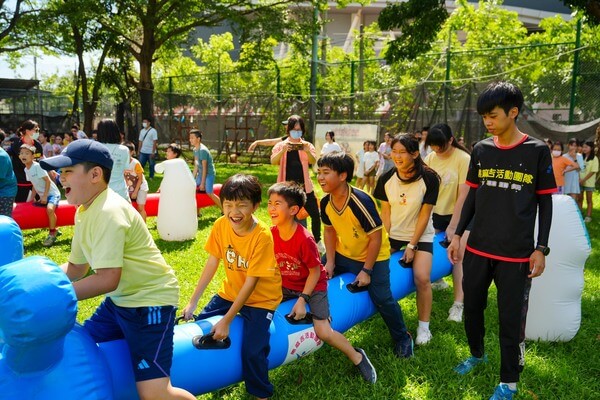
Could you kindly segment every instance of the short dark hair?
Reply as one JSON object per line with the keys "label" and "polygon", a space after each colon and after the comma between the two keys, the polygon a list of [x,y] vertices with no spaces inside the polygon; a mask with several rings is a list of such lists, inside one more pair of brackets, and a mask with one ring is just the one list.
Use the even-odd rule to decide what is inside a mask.
{"label": "short dark hair", "polygon": [[195,135],[197,138],[202,139],[202,135],[203,136],[201,131],[197,129],[191,129],[189,132],[190,135]]}
{"label": "short dark hair", "polygon": [[152,117],[143,117],[142,121],[146,120],[147,121],[151,124],[153,123]]}
{"label": "short dark hair", "polygon": [[86,161],[80,163],[84,168],[85,172],[87,172],[91,170],[91,169],[95,167],[99,167],[102,169],[103,173],[103,178],[104,182],[108,185],[110,181],[111,173],[111,169],[108,168],[96,163]]}
{"label": "short dark hair", "polygon": [[318,167],[327,167],[335,171],[339,174],[346,173],[346,181],[349,182],[353,179],[354,167],[354,161],[352,157],[344,152],[335,151],[322,156],[318,159],[317,163]]}
{"label": "short dark hair", "polygon": [[293,130],[297,122],[298,124],[299,122],[303,135],[306,134],[305,123],[302,117],[301,117],[297,115],[293,115],[288,118],[288,122],[286,128],[286,132],[289,133],[289,131]]}
{"label": "short dark hair", "polygon": [[127,143],[126,141],[123,145],[127,147],[130,151],[134,151],[135,153],[136,149],[134,143],[133,143],[129,141]]}
{"label": "short dark hair", "polygon": [[251,175],[238,173],[228,178],[222,186],[219,195],[221,202],[227,200],[231,201],[236,200],[250,200],[255,205],[261,203],[262,190],[259,182],[256,177]]}
{"label": "short dark hair", "polygon": [[330,130],[325,133],[325,135],[326,137],[328,133],[329,134],[332,141],[335,142],[335,135],[334,131]]}
{"label": "short dark hair", "polygon": [[98,123],[97,128],[98,141],[102,143],[117,144],[121,143],[120,131],[118,125],[114,120],[110,119],[103,119]]}
{"label": "short dark hair", "polygon": [[495,107],[499,107],[503,109],[507,115],[512,108],[516,107],[520,115],[524,101],[523,95],[520,89],[515,85],[509,82],[503,81],[490,83],[479,96],[477,102],[477,110],[480,115],[483,115],[491,112]]}
{"label": "short dark hair", "polygon": [[166,149],[170,149],[176,156],[176,157],[180,157],[182,153],[181,147],[176,143],[172,143],[168,145]]}
{"label": "short dark hair", "polygon": [[552,145],[552,147],[556,146],[560,146],[561,150],[561,153],[564,149],[564,146],[562,142],[557,140],[558,141],[555,141]]}
{"label": "short dark hair", "polygon": [[289,207],[297,205],[295,206],[303,207],[306,202],[306,195],[304,189],[294,182],[288,181],[274,184],[268,190],[268,195],[270,198],[271,194],[276,194],[284,198]]}

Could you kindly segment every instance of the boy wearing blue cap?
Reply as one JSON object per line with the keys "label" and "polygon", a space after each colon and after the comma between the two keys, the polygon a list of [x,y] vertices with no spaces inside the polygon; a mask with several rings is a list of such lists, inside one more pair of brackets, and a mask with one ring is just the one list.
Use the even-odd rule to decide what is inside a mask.
{"label": "boy wearing blue cap", "polygon": [[[68,262],[61,267],[72,281],[78,299],[82,300],[105,294],[105,298],[92,317],[83,325],[97,343],[125,338],[128,344],[138,392],[140,399],[195,399],[188,391],[171,386],[170,373],[173,351],[173,330],[179,287],[173,271],[165,261],[155,244],[140,214],[124,199],[108,187],[113,161],[107,148],[99,142],[85,139],[73,142],[60,155],[39,161],[44,170],[61,169],[60,177],[68,203],[79,205],[75,217],[75,228]],[[86,276],[90,268],[95,272]]]}

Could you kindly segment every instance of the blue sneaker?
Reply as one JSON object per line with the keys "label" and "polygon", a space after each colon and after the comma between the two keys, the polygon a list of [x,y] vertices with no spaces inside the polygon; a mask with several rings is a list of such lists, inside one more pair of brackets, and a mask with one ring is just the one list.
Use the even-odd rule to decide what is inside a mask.
{"label": "blue sneaker", "polygon": [[517,393],[517,390],[513,390],[507,385],[509,384],[501,383],[496,388],[493,394],[489,399],[490,400],[511,400],[513,399],[513,395]]}
{"label": "blue sneaker", "polygon": [[472,356],[468,358],[460,364],[454,368],[454,371],[459,374],[462,375],[468,374],[474,367],[482,363],[488,362],[487,355],[482,356],[484,357],[479,358]]}
{"label": "blue sneaker", "polygon": [[396,343],[394,350],[394,352],[398,358],[410,358],[414,356],[414,342],[409,332],[407,332],[406,338]]}

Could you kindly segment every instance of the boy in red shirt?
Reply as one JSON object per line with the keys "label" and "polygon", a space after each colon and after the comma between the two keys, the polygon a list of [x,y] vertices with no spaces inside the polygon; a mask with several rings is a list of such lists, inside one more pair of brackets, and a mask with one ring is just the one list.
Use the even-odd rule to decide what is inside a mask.
{"label": "boy in red shirt", "polygon": [[320,339],[343,352],[353,363],[367,382],[375,383],[377,378],[376,371],[363,349],[353,347],[342,334],[332,329],[329,321],[330,317],[327,293],[327,273],[321,262],[316,242],[312,235],[301,225],[297,223],[295,216],[304,205],[306,200],[306,195],[302,188],[293,182],[282,182],[271,186],[268,192],[268,211],[274,225],[271,229],[274,241],[275,257],[281,273],[283,294],[283,300],[297,299],[295,304],[289,316],[297,320],[304,319],[307,313],[306,305],[310,305],[315,332]]}

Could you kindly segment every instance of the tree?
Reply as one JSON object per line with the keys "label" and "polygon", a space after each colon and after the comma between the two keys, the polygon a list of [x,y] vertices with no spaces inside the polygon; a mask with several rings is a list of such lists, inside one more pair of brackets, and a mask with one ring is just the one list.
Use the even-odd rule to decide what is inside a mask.
{"label": "tree", "polygon": [[572,8],[583,10],[584,14],[588,16],[591,23],[596,24],[600,23],[600,0],[562,0],[564,4]]}
{"label": "tree", "polygon": [[128,0],[103,0],[102,4],[103,12],[96,17],[103,28],[115,35],[128,49],[139,65],[139,80],[136,82],[141,101],[142,116],[150,116],[153,112],[153,88],[152,69],[158,50],[164,47],[177,46],[185,42],[191,30],[197,27],[213,27],[226,22],[241,33],[241,41],[260,41],[269,36],[282,39],[285,34],[285,28],[289,26],[285,17],[287,6],[294,0],[273,0],[269,1],[235,0],[214,1],[194,0],[185,1],[175,0],[150,0],[143,2]]}
{"label": "tree", "polygon": [[24,19],[28,18],[34,18],[39,10],[30,7],[29,3],[22,0],[0,0],[0,53],[7,52],[12,52],[21,50],[31,46],[31,38],[27,37],[27,33],[24,29],[19,29],[22,24]]}
{"label": "tree", "polygon": [[431,46],[448,15],[444,0],[409,0],[406,2],[389,4],[384,8],[379,16],[378,23],[382,30],[401,30],[401,36],[391,42],[385,55],[387,62],[392,62],[411,59],[430,50]]}

